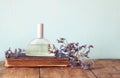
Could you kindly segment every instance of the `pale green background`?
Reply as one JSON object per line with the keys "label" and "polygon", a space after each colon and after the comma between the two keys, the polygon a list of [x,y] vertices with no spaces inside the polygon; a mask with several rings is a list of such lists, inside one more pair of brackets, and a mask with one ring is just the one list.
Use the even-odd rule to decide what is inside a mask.
{"label": "pale green background", "polygon": [[64,37],[68,39],[69,42],[79,42],[82,44],[93,44],[95,48],[91,50],[90,57],[93,58],[120,58],[120,0],[0,0],[0,60],[4,60],[4,51],[10,47],[13,49],[18,47],[23,48],[27,45],[29,41],[35,38],[36,38],[37,33],[36,29],[37,27],[36,25],[41,22],[43,22],[45,26],[45,37],[50,40],[54,43],[56,44],[56,39],[60,37]]}

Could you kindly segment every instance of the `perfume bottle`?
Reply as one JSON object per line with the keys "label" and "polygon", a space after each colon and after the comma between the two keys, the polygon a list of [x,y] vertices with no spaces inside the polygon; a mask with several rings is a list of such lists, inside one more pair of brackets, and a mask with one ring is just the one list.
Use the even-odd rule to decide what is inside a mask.
{"label": "perfume bottle", "polygon": [[43,24],[38,24],[37,29],[37,38],[32,40],[31,42],[30,40],[30,42],[25,49],[27,57],[28,56],[54,56],[54,54],[49,52],[49,49],[53,49],[54,47],[54,46],[49,40],[44,38],[43,33]]}

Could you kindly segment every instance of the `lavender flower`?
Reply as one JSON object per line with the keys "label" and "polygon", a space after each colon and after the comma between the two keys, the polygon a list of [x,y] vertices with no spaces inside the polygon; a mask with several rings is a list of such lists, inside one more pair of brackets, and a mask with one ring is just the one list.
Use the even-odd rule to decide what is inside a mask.
{"label": "lavender flower", "polygon": [[63,38],[59,38],[61,39],[57,39],[58,43],[65,43],[63,42],[67,39]]}
{"label": "lavender flower", "polygon": [[12,57],[17,58],[20,53],[22,52],[22,49],[19,48],[14,50],[13,52],[10,47],[9,49],[5,51],[5,57],[7,58],[11,58]]}
{"label": "lavender flower", "polygon": [[68,43],[66,39],[64,38],[59,38],[61,39],[57,39],[57,42],[62,44],[60,45],[59,49],[55,49],[54,52],[55,56],[59,58],[64,58],[65,57],[70,59],[70,66],[72,66],[72,67],[76,65],[77,64],[81,65],[81,68],[84,69],[89,69],[91,67],[92,63],[91,62],[87,63],[85,63],[84,58],[89,58],[88,55],[90,51],[90,48],[93,48],[93,45],[91,45],[87,46],[87,44],[83,45],[79,45],[78,41],[77,43],[72,42],[74,43]]}

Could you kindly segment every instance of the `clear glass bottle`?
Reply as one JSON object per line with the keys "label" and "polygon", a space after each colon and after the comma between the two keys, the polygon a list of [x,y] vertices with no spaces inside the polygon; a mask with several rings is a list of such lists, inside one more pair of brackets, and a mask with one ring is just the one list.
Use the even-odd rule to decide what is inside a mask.
{"label": "clear glass bottle", "polygon": [[34,39],[31,41],[30,42],[25,49],[27,57],[28,56],[54,56],[54,54],[49,52],[49,49],[53,49],[54,47],[54,46],[49,40],[44,38],[43,35],[43,24],[38,24],[38,28],[36,29],[38,29],[37,34],[38,32],[37,36],[38,34],[38,38]]}

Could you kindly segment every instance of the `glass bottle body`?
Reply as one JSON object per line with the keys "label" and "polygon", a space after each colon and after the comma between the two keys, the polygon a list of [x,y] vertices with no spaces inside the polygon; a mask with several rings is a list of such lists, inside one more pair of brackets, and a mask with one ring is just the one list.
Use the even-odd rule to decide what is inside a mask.
{"label": "glass bottle body", "polygon": [[26,55],[31,56],[54,56],[54,54],[49,52],[49,49],[53,49],[53,44],[50,44],[52,43],[48,40],[43,38],[44,39],[38,39],[40,38],[32,40],[27,46],[26,49]]}

